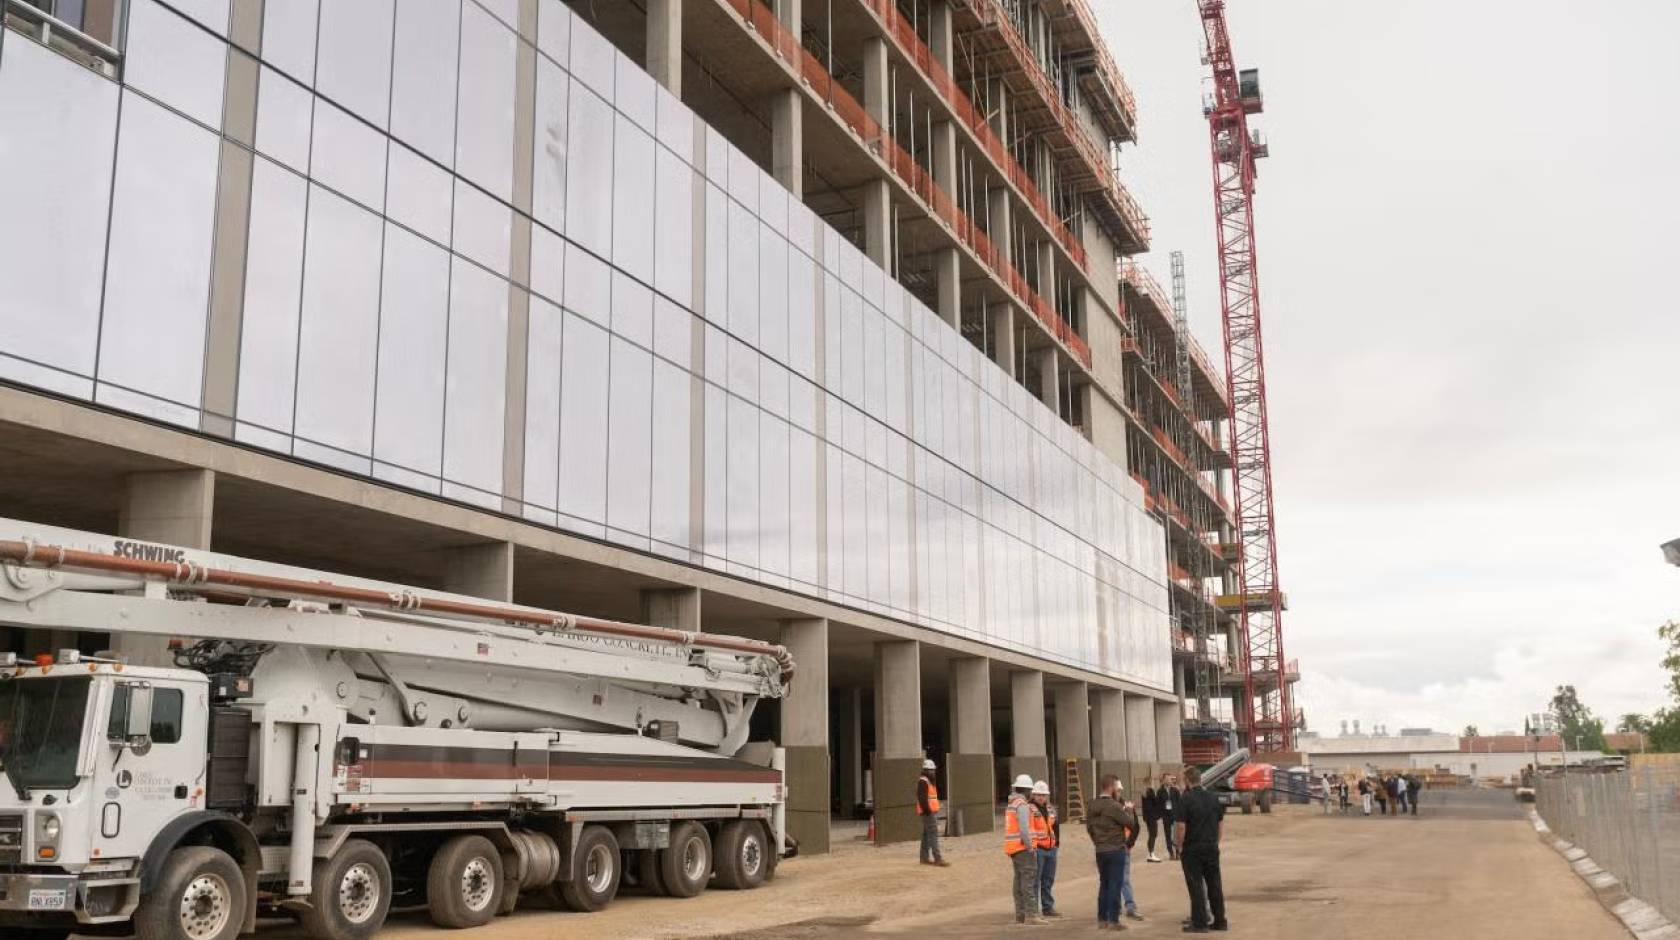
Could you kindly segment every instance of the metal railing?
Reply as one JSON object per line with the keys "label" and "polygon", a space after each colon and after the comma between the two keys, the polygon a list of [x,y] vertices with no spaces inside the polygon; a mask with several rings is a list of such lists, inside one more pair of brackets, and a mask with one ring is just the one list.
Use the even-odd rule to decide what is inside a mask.
{"label": "metal railing", "polygon": [[123,54],[116,47],[119,43],[127,5],[125,0],[110,0],[104,3],[61,4],[53,0],[0,0],[3,25],[31,38],[108,77],[117,78]]}
{"label": "metal railing", "polygon": [[1670,920],[1680,921],[1680,764],[1645,763],[1635,757],[1634,766],[1612,773],[1572,772],[1536,781],[1536,809],[1555,835],[1582,848],[1600,866],[1620,880],[1630,893],[1659,909]]}

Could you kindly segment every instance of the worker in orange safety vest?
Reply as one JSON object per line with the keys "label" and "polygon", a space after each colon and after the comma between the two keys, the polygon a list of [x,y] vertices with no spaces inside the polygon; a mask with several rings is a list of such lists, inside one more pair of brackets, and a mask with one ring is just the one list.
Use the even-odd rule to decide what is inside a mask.
{"label": "worker in orange safety vest", "polygon": [[938,824],[938,816],[941,806],[936,779],[937,764],[930,759],[924,759],[922,766],[922,773],[918,779],[915,810],[922,822],[920,857],[921,864],[948,868],[951,864],[943,859],[940,847]]}
{"label": "worker in orange safety vest", "polygon": [[1010,859],[1013,869],[1013,893],[1015,916],[1017,924],[1045,924],[1039,915],[1037,873],[1038,850],[1034,834],[1039,813],[1030,799],[1034,780],[1028,775],[1022,774],[1015,778],[1006,810],[1004,824],[1004,850]]}
{"label": "worker in orange safety vest", "polygon": [[1047,783],[1041,780],[1034,783],[1032,790],[1032,802],[1037,812],[1032,820],[1034,841],[1037,848],[1037,876],[1040,914],[1044,917],[1057,917],[1062,916],[1055,909],[1052,891],[1057,868],[1059,837],[1059,823],[1055,805],[1050,802],[1050,790]]}

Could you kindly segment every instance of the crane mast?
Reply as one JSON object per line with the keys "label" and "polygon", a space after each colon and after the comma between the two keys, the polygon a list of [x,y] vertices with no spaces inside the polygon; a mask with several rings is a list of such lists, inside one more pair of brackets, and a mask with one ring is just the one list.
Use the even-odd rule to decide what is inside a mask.
{"label": "crane mast", "polygon": [[1197,0],[1206,40],[1205,64],[1212,67],[1212,93],[1204,102],[1211,144],[1223,326],[1230,407],[1230,438],[1234,472],[1234,504],[1240,548],[1237,599],[1239,667],[1244,678],[1243,702],[1237,717],[1245,729],[1252,749],[1258,752],[1291,750],[1296,722],[1284,653],[1282,615],[1285,605],[1278,578],[1262,335],[1261,304],[1254,231],[1253,200],[1257,159],[1267,155],[1266,143],[1248,129],[1247,116],[1261,112],[1263,106],[1257,71],[1236,69],[1223,0]]}

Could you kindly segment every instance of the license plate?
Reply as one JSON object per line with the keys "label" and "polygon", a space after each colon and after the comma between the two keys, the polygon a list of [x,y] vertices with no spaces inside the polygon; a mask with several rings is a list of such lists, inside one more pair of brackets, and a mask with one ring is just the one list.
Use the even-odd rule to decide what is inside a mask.
{"label": "license plate", "polygon": [[31,910],[65,910],[68,904],[69,892],[63,889],[30,889],[26,906]]}

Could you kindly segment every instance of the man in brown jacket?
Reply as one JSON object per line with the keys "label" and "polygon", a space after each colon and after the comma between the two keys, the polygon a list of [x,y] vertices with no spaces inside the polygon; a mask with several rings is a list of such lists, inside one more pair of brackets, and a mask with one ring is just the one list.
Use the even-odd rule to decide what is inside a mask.
{"label": "man in brown jacket", "polygon": [[1130,851],[1138,836],[1138,819],[1129,802],[1121,800],[1122,787],[1117,776],[1107,775],[1100,780],[1099,794],[1088,809],[1086,825],[1096,853],[1096,864],[1099,875],[1098,910],[1099,929],[1126,930],[1120,919],[1122,897],[1127,916],[1136,920],[1142,920],[1131,893],[1129,873]]}

